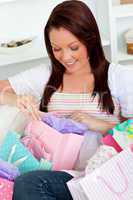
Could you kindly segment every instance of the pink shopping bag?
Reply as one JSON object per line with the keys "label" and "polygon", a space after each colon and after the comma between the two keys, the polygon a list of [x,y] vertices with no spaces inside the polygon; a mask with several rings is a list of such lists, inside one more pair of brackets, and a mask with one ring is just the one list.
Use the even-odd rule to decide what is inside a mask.
{"label": "pink shopping bag", "polygon": [[[83,177],[74,181],[73,180],[68,182],[68,185],[70,190],[72,194],[75,193],[73,185],[77,185],[78,189],[80,186],[81,188],[82,193],[84,193],[84,200],[105,200],[103,199],[112,200],[133,200],[133,153],[131,149],[127,148],[120,153],[115,156],[100,167],[95,170],[91,173],[87,174]],[[77,196],[82,194],[76,190],[77,194]],[[74,198],[72,199],[76,200],[79,198]]]}
{"label": "pink shopping bag", "polygon": [[[53,170],[72,169],[73,169],[79,153],[80,148],[84,138],[84,136],[79,135],[71,133],[62,134],[41,121],[31,121],[33,122],[29,123],[25,131],[28,136],[31,136],[31,141],[33,141],[33,137],[38,140],[39,140],[41,146],[42,152],[41,151],[41,156],[46,159],[52,161],[53,169]],[[33,146],[32,144],[32,151],[34,154],[34,147],[36,152],[36,144]],[[30,141],[28,146],[28,144],[27,143],[27,147],[29,146],[31,149]]]}
{"label": "pink shopping bag", "polygon": [[118,152],[121,152],[122,150],[122,148],[121,147],[113,137],[113,136],[109,134],[107,135],[101,139],[101,142],[106,145],[111,146]]}
{"label": "pink shopping bag", "polygon": [[1,178],[0,179],[0,200],[12,200],[13,191],[13,187],[14,183],[5,179]]}

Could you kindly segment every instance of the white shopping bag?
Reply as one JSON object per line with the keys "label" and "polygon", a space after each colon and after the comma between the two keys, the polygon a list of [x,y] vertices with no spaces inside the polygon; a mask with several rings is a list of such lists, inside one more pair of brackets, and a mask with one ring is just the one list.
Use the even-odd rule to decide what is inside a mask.
{"label": "white shopping bag", "polygon": [[133,153],[130,148],[127,148],[108,161],[100,167],[92,172],[92,173],[88,174],[84,177],[79,180],[78,183],[84,192],[87,198],[83,200],[133,200]]}
{"label": "white shopping bag", "polygon": [[74,178],[67,183],[68,186],[74,200],[133,200],[133,153],[131,149],[127,148],[108,161],[100,167],[92,172],[92,173],[86,175],[78,178]]}
{"label": "white shopping bag", "polygon": [[80,186],[80,182],[83,178],[84,177],[80,177],[78,178],[74,178],[67,182],[67,185],[71,194],[73,198],[73,200],[88,200],[88,198],[85,193],[81,185]]}

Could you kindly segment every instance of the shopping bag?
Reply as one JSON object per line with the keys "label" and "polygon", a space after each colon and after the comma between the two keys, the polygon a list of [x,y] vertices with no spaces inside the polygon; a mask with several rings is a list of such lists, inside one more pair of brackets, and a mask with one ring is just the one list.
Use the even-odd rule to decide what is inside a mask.
{"label": "shopping bag", "polygon": [[118,155],[117,154],[117,152],[113,147],[105,145],[100,145],[95,153],[92,157],[88,159],[85,170],[83,174],[81,174],[81,176],[77,178],[77,177],[72,179],[72,180],[67,183],[72,195],[74,200],[86,200],[88,199],[83,189],[80,184],[80,179],[81,181],[83,177],[84,179],[85,174],[88,174],[95,170],[95,169],[100,167],[102,164],[106,162],[114,156]]}
{"label": "shopping bag", "polygon": [[21,175],[20,174],[19,170],[16,166],[12,164],[7,162],[8,161],[0,160],[0,177],[3,178],[7,179],[11,181],[15,180],[17,176]]}
{"label": "shopping bag", "polygon": [[12,200],[13,191],[13,187],[14,183],[5,179],[1,178],[0,179],[0,200]]}
{"label": "shopping bag", "polygon": [[78,177],[74,178],[67,182],[67,185],[72,196],[73,200],[89,200],[84,191],[80,183],[80,182],[84,177],[84,175],[80,176],[82,177]]}
{"label": "shopping bag", "polygon": [[121,152],[122,150],[121,146],[118,144],[112,135],[109,134],[105,136],[101,139],[101,142],[105,145],[107,145],[113,147],[117,152]]}
{"label": "shopping bag", "polygon": [[88,131],[90,130],[86,131],[86,132],[84,136],[84,140],[81,146],[77,161],[76,162],[75,166],[75,170],[79,171],[83,171],[85,169],[87,162],[87,160],[91,158],[95,153],[101,144],[101,140],[102,136],[101,133],[96,132],[92,131]]}
{"label": "shopping bag", "polygon": [[131,149],[132,148],[127,148],[108,161],[100,167],[92,172],[92,173],[88,174],[79,180],[80,187],[82,187],[82,189],[87,197],[88,200],[105,200],[103,199],[112,200],[132,200],[133,198],[133,153]]}
{"label": "shopping bag", "polygon": [[26,147],[21,143],[19,134],[13,131],[9,131],[4,140],[2,145],[0,147],[0,159],[7,161],[8,163],[12,163],[13,165],[17,166],[21,174],[22,173],[23,173],[35,170],[42,169],[46,169],[49,167],[46,161],[42,159],[39,162]]}
{"label": "shopping bag", "polygon": [[[74,166],[78,156],[82,142],[83,142],[84,136],[71,133],[67,133],[63,134],[54,129],[48,125],[41,121],[33,121],[29,123],[25,131],[25,133],[33,139],[33,137],[38,140],[40,141],[42,150],[42,157],[52,162],[53,170],[72,169],[73,169]],[[35,145],[32,149],[33,155],[36,148]]]}
{"label": "shopping bag", "polygon": [[112,129],[109,132],[115,140],[121,147],[123,149],[129,147],[133,142],[133,119],[128,119],[128,120],[118,124]]}

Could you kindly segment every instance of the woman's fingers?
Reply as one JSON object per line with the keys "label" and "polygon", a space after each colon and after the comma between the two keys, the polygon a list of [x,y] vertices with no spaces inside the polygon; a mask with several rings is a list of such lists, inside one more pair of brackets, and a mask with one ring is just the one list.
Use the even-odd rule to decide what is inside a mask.
{"label": "woman's fingers", "polygon": [[17,105],[21,111],[29,115],[30,115],[31,118],[35,120],[40,120],[40,115],[38,107],[37,101],[34,97],[25,95],[21,96],[20,95],[17,101]]}
{"label": "woman's fingers", "polygon": [[31,105],[28,109],[29,113],[34,120],[41,120],[41,118],[38,108],[35,106]]}
{"label": "woman's fingers", "polygon": [[83,123],[87,123],[87,125],[89,121],[91,121],[90,117],[87,113],[79,112],[75,112],[71,114],[70,118],[78,122]]}
{"label": "woman's fingers", "polygon": [[81,120],[83,117],[83,113],[77,112],[75,112],[71,114],[70,117],[72,119],[76,121],[81,121]]}
{"label": "woman's fingers", "polygon": [[26,108],[22,108],[24,107],[20,108],[22,112],[26,113],[26,115],[28,115],[34,120],[40,120],[41,119],[38,109],[37,109],[30,105],[30,107]]}

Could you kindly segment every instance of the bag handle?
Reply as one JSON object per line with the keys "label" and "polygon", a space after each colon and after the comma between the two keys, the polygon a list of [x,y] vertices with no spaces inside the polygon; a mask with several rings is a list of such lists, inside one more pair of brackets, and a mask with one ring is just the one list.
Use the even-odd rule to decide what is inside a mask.
{"label": "bag handle", "polygon": [[123,190],[119,192],[115,191],[115,189],[112,189],[114,188],[110,185],[111,184],[106,181],[106,179],[105,181],[103,177],[99,176],[97,176],[97,179],[102,181],[110,191],[116,195],[117,195],[118,199],[118,200],[122,200],[122,197],[121,196],[127,191],[128,187],[128,181],[126,176],[122,170],[122,169],[119,163],[117,161],[117,167],[118,167],[120,172],[124,179],[125,185],[124,189]]}

